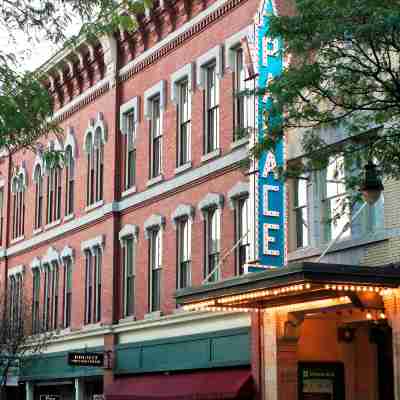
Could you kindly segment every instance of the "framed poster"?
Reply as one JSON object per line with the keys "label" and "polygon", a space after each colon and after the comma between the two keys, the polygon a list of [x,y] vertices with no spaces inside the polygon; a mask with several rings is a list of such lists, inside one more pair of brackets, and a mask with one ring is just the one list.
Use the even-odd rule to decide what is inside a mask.
{"label": "framed poster", "polygon": [[336,362],[300,362],[298,370],[299,372],[299,400],[345,400],[344,363]]}

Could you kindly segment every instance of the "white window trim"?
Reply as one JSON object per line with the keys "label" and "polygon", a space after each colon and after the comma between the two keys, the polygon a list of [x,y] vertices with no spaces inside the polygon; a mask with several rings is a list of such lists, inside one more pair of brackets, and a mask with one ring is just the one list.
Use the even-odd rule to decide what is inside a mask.
{"label": "white window trim", "polygon": [[105,235],[100,235],[98,236],[88,240],[81,243],[81,250],[84,254],[88,250],[93,256],[95,248],[100,248],[102,252],[104,250],[105,242]]}
{"label": "white window trim", "polygon": [[236,50],[241,44],[241,40],[247,37],[249,30],[250,26],[249,26],[234,34],[225,40],[225,54],[226,68],[233,72],[235,68],[235,54]]}
{"label": "white window trim", "polygon": [[99,128],[101,133],[101,139],[104,146],[107,142],[108,136],[107,127],[104,120],[104,116],[102,112],[98,112],[96,120],[90,119],[88,127],[85,132],[84,137],[83,143],[83,147],[85,154],[89,153],[87,146],[87,139],[90,134],[91,136],[91,149],[95,148],[96,132]]}
{"label": "white window trim", "polygon": [[165,217],[158,214],[152,214],[144,223],[144,232],[145,238],[146,240],[150,239],[151,235],[151,231],[158,229],[164,230],[165,228]]}
{"label": "white window trim", "polygon": [[214,208],[218,208],[222,211],[224,204],[224,197],[222,194],[216,193],[208,193],[198,204],[198,210],[201,212],[202,220],[205,220],[210,209]]}
{"label": "white window trim", "polygon": [[215,60],[216,66],[216,74],[217,78],[221,79],[223,75],[223,45],[217,45],[204,54],[197,58],[196,64],[196,68],[197,86],[204,90],[206,83],[206,66]]}
{"label": "white window trim", "polygon": [[166,106],[166,80],[161,80],[156,84],[151,87],[145,91],[144,96],[144,116],[148,121],[151,117],[151,100],[158,95],[160,96],[160,113],[162,119],[162,112]]}
{"label": "white window trim", "polygon": [[139,227],[136,225],[127,224],[120,230],[119,234],[119,238],[121,246],[123,245],[124,240],[129,238],[132,237],[136,243],[137,239],[138,241]]}
{"label": "white window trim", "polygon": [[171,221],[175,231],[176,229],[180,219],[184,218],[188,218],[192,223],[194,220],[195,213],[195,209],[192,205],[184,204],[179,204],[171,216]]}
{"label": "white window trim", "polygon": [[136,96],[132,98],[132,99],[125,103],[120,106],[120,128],[121,134],[126,135],[127,135],[125,120],[125,115],[130,112],[133,111],[134,115],[134,125],[135,131],[137,134],[138,126],[138,125],[140,121],[140,96]]}
{"label": "white window trim", "polygon": [[23,265],[19,265],[9,269],[7,274],[8,278],[9,278],[13,276],[21,275],[22,279],[25,272],[25,266]]}
{"label": "white window trim", "polygon": [[170,93],[171,100],[174,104],[178,104],[179,100],[179,83],[187,78],[188,84],[189,93],[192,94],[193,92],[194,81],[193,76],[194,78],[194,73],[195,63],[188,63],[178,70],[172,74],[170,79],[171,81],[171,95]]}
{"label": "white window trim", "polygon": [[73,159],[76,160],[78,156],[78,148],[76,139],[75,134],[74,128],[73,127],[69,127],[67,131],[67,134],[64,147],[66,149],[70,146],[72,151],[71,151]]}
{"label": "white window trim", "polygon": [[249,196],[249,182],[242,182],[242,181],[234,185],[228,192],[227,196],[229,200],[229,205],[230,209],[234,210],[236,201],[243,197],[248,196]]}

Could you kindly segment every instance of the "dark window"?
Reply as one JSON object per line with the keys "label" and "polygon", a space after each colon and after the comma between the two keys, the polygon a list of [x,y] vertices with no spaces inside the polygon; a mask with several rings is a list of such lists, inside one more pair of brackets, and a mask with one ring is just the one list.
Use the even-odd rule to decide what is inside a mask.
{"label": "dark window", "polygon": [[187,219],[182,219],[178,224],[178,263],[178,288],[185,288],[189,286],[191,281],[191,222]]}
{"label": "dark window", "polygon": [[151,178],[157,177],[161,174],[162,164],[162,135],[161,120],[160,101],[160,97],[156,97],[151,100],[151,119],[150,123],[151,135]]}
{"label": "dark window", "polygon": [[205,117],[206,121],[205,125],[206,133],[205,154],[211,152],[215,150],[219,147],[219,86],[217,81],[216,72],[216,67],[215,63],[205,67],[206,79],[206,85],[205,96],[206,112]]}
{"label": "dark window", "polygon": [[178,145],[179,149],[178,162],[178,166],[183,165],[190,161],[191,133],[191,102],[190,97],[188,79],[178,83],[179,94],[178,113]]}

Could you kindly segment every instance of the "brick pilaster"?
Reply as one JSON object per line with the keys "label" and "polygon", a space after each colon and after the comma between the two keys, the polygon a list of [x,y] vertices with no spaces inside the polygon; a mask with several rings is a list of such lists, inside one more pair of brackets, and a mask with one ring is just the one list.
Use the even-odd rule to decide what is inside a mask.
{"label": "brick pilaster", "polygon": [[394,388],[395,400],[400,400],[400,289],[392,290],[391,289],[390,293],[384,294],[383,297],[385,308],[389,323],[392,328],[393,357],[394,379]]}

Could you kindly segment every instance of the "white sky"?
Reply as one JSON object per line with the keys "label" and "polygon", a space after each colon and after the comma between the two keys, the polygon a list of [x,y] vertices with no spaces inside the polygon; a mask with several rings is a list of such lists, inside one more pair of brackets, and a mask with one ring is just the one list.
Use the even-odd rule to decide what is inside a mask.
{"label": "white sky", "polygon": [[[3,51],[12,52],[18,56],[20,66],[18,69],[22,71],[27,70],[31,71],[36,69],[44,63],[62,47],[62,42],[56,45],[47,40],[43,39],[33,42],[28,42],[27,37],[22,33],[15,34],[15,42],[12,42],[8,33],[0,29],[0,47]],[[81,25],[78,21],[66,27],[65,33],[68,38],[78,33]]]}

